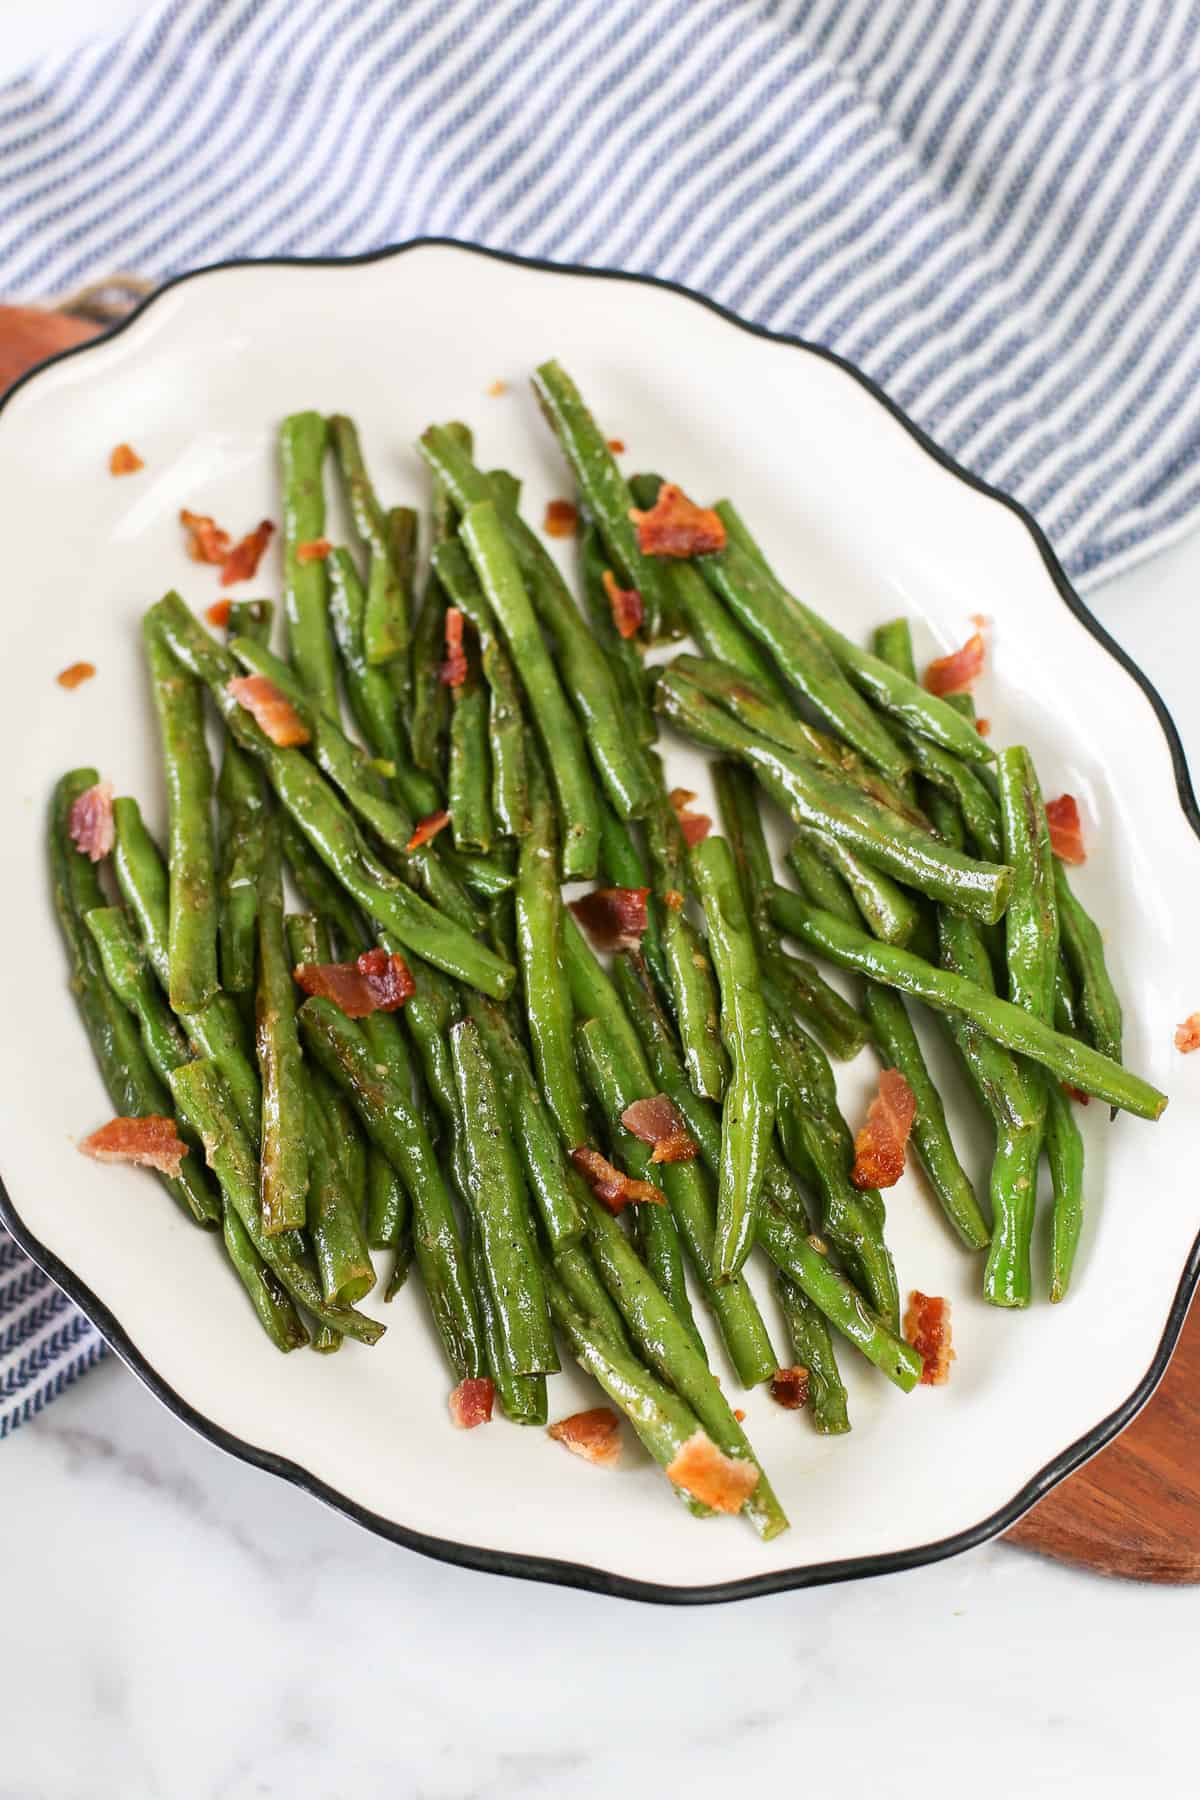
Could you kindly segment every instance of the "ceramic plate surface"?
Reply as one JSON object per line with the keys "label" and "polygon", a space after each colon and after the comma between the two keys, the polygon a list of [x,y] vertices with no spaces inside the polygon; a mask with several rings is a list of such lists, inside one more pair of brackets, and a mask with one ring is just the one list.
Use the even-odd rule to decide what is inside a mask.
{"label": "ceramic plate surface", "polygon": [[[742,328],[710,306],[651,282],[535,267],[447,245],[425,244],[354,264],[256,264],[210,270],[166,288],[115,336],[36,373],[10,395],[0,417],[0,489],[7,508],[3,843],[8,998],[0,1061],[5,1222],[168,1406],[221,1445],[296,1482],[401,1543],[474,1566],[655,1599],[727,1598],[929,1561],[995,1533],[1131,1418],[1163,1370],[1197,1276],[1196,1089],[1172,1045],[1173,1024],[1200,1003],[1200,846],[1179,743],[1156,698],[1105,642],[1028,519],[957,472],[860,379],[828,356]],[[899,611],[915,619],[919,661],[962,642],[976,612],[990,618],[991,666],[978,700],[997,741],[1030,744],[1048,792],[1078,795],[1093,853],[1077,886],[1103,928],[1126,1011],[1127,1061],[1176,1099],[1157,1126],[1087,1108],[1087,1212],[1074,1290],[1065,1304],[1005,1314],[977,1298],[979,1268],[953,1244],[918,1174],[888,1195],[889,1235],[903,1285],[952,1298],[958,1358],[949,1387],[902,1396],[843,1350],[854,1431],[825,1441],[759,1391],[744,1399],[748,1430],[795,1525],[768,1546],[740,1521],[692,1522],[633,1442],[619,1473],[600,1472],[508,1423],[459,1434],[446,1416],[448,1381],[415,1281],[391,1308],[367,1302],[391,1327],[377,1350],[281,1357],[269,1349],[215,1243],[192,1230],[143,1173],[86,1162],[74,1145],[110,1111],[71,1000],[48,889],[42,825],[51,784],[66,767],[93,762],[161,828],[164,808],[156,735],[140,666],[138,620],[145,606],[174,584],[198,611],[219,596],[215,571],[187,561],[176,519],[182,506],[209,513],[237,534],[280,512],[273,439],[280,415],[303,406],[354,413],[384,497],[424,504],[426,481],[411,444],[427,422],[457,417],[472,422],[482,463],[520,472],[531,521],[571,485],[527,385],[534,365],[560,356],[637,468],[664,470],[698,497],[735,496],[785,580],[857,639]],[[986,1139],[954,1073],[927,1038],[969,1167],[986,1188]],[[876,1068],[866,1053],[838,1077],[848,1117],[860,1118]],[[712,798],[702,759],[675,738],[666,745],[673,780]],[[598,1398],[574,1368],[552,1382],[552,1418]],[[146,460],[141,475],[110,479],[108,451],[127,439]],[[97,664],[97,678],[69,694],[54,674],[78,658]],[[265,561],[256,588],[279,595],[278,555]],[[1039,1232],[1034,1280],[1045,1294],[1045,1244]],[[737,1384],[714,1349],[727,1392]]]}

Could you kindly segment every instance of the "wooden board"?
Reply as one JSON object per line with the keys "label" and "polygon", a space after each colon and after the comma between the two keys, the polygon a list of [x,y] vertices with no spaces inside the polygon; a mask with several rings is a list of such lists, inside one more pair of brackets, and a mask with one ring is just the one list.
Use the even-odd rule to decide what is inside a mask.
{"label": "wooden board", "polygon": [[1006,1535],[1006,1541],[1109,1575],[1166,1583],[1200,1582],[1200,1306],[1193,1307],[1167,1372],[1153,1398],[1118,1440],[1057,1487]]}

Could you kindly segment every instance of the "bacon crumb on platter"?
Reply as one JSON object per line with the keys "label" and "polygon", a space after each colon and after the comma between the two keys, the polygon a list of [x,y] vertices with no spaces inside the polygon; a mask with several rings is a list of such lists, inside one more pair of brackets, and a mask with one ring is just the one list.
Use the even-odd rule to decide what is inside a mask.
{"label": "bacon crumb on platter", "polygon": [[218,526],[212,517],[181,509],[179,517],[187,535],[186,549],[190,558],[195,561],[221,566],[230,552],[232,541],[229,533]]}
{"label": "bacon crumb on platter", "polygon": [[110,474],[116,477],[124,476],[138,472],[145,466],[144,461],[129,443],[122,443],[115,446],[110,454],[108,465]]}
{"label": "bacon crumb on platter", "polygon": [[636,526],[638,546],[643,555],[661,558],[687,559],[724,550],[728,538],[725,527],[716,511],[696,505],[676,484],[664,482],[660,487],[654,506],[648,510],[630,509],[629,517]]}
{"label": "bacon crumb on platter", "polygon": [[182,1159],[189,1149],[179,1138],[174,1119],[156,1115],[147,1115],[140,1117],[116,1117],[81,1141],[78,1146],[81,1153],[94,1160],[109,1163],[125,1163],[152,1168],[171,1177],[178,1177]]}
{"label": "bacon crumb on platter", "polygon": [[640,590],[621,588],[612,570],[604,569],[602,577],[604,590],[609,603],[614,625],[620,637],[627,640],[634,637],[643,624],[645,615],[643,598]]}
{"label": "bacon crumb on platter", "polygon": [[558,498],[550,500],[547,504],[544,517],[543,528],[547,535],[554,538],[568,538],[576,536],[578,525],[578,514],[576,506],[568,500]]}
{"label": "bacon crumb on platter", "polygon": [[647,900],[650,890],[646,888],[605,887],[597,889],[569,903],[571,910],[598,950],[609,952],[638,948],[648,925]]}
{"label": "bacon crumb on platter", "polygon": [[458,1429],[469,1430],[488,1422],[492,1419],[495,1391],[491,1378],[465,1378],[451,1392],[448,1403],[452,1422]]}
{"label": "bacon crumb on platter", "polygon": [[73,690],[96,675],[96,666],[89,661],[79,661],[65,667],[55,678],[58,685],[69,691]]}
{"label": "bacon crumb on platter", "polygon": [[688,848],[693,848],[709,835],[713,827],[713,820],[707,815],[695,813],[691,810],[692,804],[697,798],[696,793],[682,788],[671,789],[669,799]]}
{"label": "bacon crumb on platter", "polygon": [[607,447],[613,455],[620,455],[624,453],[626,449],[625,441],[619,438],[611,438],[607,440]]}
{"label": "bacon crumb on platter", "polygon": [[298,964],[293,971],[293,978],[305,994],[328,999],[350,1019],[362,1019],[376,1012],[394,1012],[415,992],[415,984],[404,958],[377,947],[361,954],[353,963]]}
{"label": "bacon crumb on platter", "polygon": [[621,1116],[621,1124],[641,1141],[653,1147],[650,1161],[654,1164],[691,1160],[697,1155],[697,1145],[689,1134],[682,1114],[673,1100],[665,1094],[660,1094],[637,1100],[625,1109]]}
{"label": "bacon crumb on platter", "polygon": [[1177,1026],[1174,1037],[1175,1048],[1182,1054],[1189,1054],[1200,1048],[1200,1012],[1195,1012]]}
{"label": "bacon crumb on platter", "polygon": [[617,1414],[607,1407],[601,1406],[577,1413],[547,1426],[548,1435],[573,1454],[588,1462],[604,1467],[614,1467],[619,1463],[621,1450],[620,1423]]}
{"label": "bacon crumb on platter", "polygon": [[223,564],[220,577],[221,585],[228,585],[253,579],[257,572],[259,564],[275,528],[270,520],[263,520],[255,529],[240,540],[229,553]]}
{"label": "bacon crumb on platter", "polygon": [[769,1389],[772,1399],[781,1407],[788,1410],[801,1410],[807,1404],[809,1389],[809,1370],[801,1365],[794,1365],[776,1370],[769,1383]]}
{"label": "bacon crumb on platter", "polygon": [[985,661],[985,643],[982,634],[976,631],[960,649],[931,661],[925,672],[924,685],[929,692],[938,697],[969,691],[982,673]]}
{"label": "bacon crumb on platter", "polygon": [[113,788],[111,782],[102,779],[78,795],[71,807],[68,820],[68,834],[77,851],[93,862],[100,862],[111,853],[115,840],[113,808]]}
{"label": "bacon crumb on platter", "polygon": [[581,1146],[571,1151],[571,1161],[587,1182],[598,1199],[614,1214],[618,1214],[631,1204],[666,1204],[666,1196],[651,1183],[631,1177],[618,1169],[599,1152],[587,1146]]}
{"label": "bacon crumb on platter", "polygon": [[957,1356],[952,1346],[950,1301],[942,1297],[925,1295],[918,1290],[912,1290],[904,1318],[904,1338],[922,1356],[923,1368],[920,1382],[924,1385],[943,1385],[949,1380],[950,1364]]}
{"label": "bacon crumb on platter", "polygon": [[758,1485],[760,1473],[756,1465],[750,1461],[725,1455],[701,1428],[686,1440],[666,1470],[669,1479],[701,1502],[722,1513],[737,1514]]}
{"label": "bacon crumb on platter", "polygon": [[310,733],[291,702],[268,677],[258,674],[230,678],[227,686],[228,692],[251,714],[267,737],[278,747],[294,747],[310,742]]}
{"label": "bacon crumb on platter", "polygon": [[1052,850],[1063,863],[1077,866],[1086,861],[1086,850],[1083,839],[1082,824],[1077,802],[1073,795],[1067,793],[1044,803]]}
{"label": "bacon crumb on platter", "polygon": [[866,1122],[855,1138],[855,1156],[850,1180],[860,1189],[886,1188],[896,1184],[904,1172],[907,1144],[916,1113],[915,1096],[905,1077],[896,1069],[884,1069],[880,1074],[878,1092],[869,1105]]}

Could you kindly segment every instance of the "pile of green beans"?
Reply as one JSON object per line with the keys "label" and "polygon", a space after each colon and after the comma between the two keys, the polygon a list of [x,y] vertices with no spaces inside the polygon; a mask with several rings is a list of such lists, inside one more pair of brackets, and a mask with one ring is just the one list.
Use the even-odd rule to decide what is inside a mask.
{"label": "pile of green beans", "polygon": [[[1049,1296],[1065,1297],[1083,1228],[1084,1148],[1069,1089],[1154,1120],[1167,1099],[1121,1063],[1122,1013],[1096,926],[1054,854],[1037,772],[1027,749],[987,745],[966,696],[936,697],[919,685],[908,622],[887,621],[864,650],[783,585],[732,502],[718,502],[704,554],[652,555],[641,524],[661,495],[658,475],[627,476],[570,374],[548,360],[532,385],[578,495],[578,602],[564,563],[522,515],[519,478],[479,463],[466,425],[429,425],[417,445],[432,482],[428,532],[414,505],[386,503],[353,418],[298,411],[279,425],[283,559],[281,600],[233,601],[220,643],[174,591],[148,608],[141,633],[164,770],[166,837],[161,851],[131,796],[113,801],[112,884],[76,843],[74,811],[100,777],[74,769],[56,785],[48,823],[52,888],[74,994],[111,1104],[122,1119],[170,1118],[186,1148],[178,1174],[161,1179],[180,1211],[219,1242],[266,1336],[281,1351],[375,1344],[412,1270],[455,1382],[487,1382],[506,1419],[544,1427],[563,1348],[594,1378],[694,1514],[739,1510],[763,1539],[788,1522],[713,1365],[720,1354],[743,1389],[767,1390],[786,1347],[805,1372],[811,1428],[830,1437],[849,1431],[851,1395],[835,1346],[906,1393],[922,1378],[922,1357],[900,1334],[901,1296],[881,1193],[855,1184],[855,1145],[827,1055],[849,1062],[869,1045],[914,1093],[913,1147],[948,1226],[977,1261],[984,1299],[1011,1308],[1031,1303],[1039,1165],[1050,1168]],[[964,1171],[922,1042],[929,1021],[950,1039],[995,1135],[986,1197]],[[661,722],[713,753],[720,830],[678,812],[658,736]],[[234,690],[243,671],[268,684],[297,727],[282,745]],[[614,940],[595,950],[562,890],[580,880],[602,889],[580,918],[614,917]],[[778,883],[762,799],[791,823],[789,888]],[[411,992],[379,1006],[377,953],[405,965]],[[338,477],[352,542],[325,542],[329,473]],[[778,1309],[770,1327],[754,1293],[758,1262],[769,1265]],[[642,626],[612,612],[613,587],[640,594]],[[785,942],[860,980],[851,996]],[[694,645],[651,667],[644,651],[687,632]],[[209,752],[210,713],[221,732],[218,778]]]}

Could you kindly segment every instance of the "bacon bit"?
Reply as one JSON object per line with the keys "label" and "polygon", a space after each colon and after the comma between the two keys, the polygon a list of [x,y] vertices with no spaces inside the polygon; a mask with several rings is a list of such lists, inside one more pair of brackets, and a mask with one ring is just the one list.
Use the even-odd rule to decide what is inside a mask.
{"label": "bacon bit", "polygon": [[486,391],[490,397],[499,397],[505,394],[508,390],[508,383],[501,378],[492,382]]}
{"label": "bacon bit", "polygon": [[450,813],[445,808],[424,816],[417,824],[406,846],[406,850],[411,853],[431,840],[450,823]]}
{"label": "bacon bit", "polygon": [[70,665],[61,671],[55,678],[58,684],[68,690],[73,690],[86,681],[94,677],[96,673],[95,665],[86,661],[80,661]]}
{"label": "bacon bit", "polygon": [[687,1131],[686,1123],[678,1107],[667,1095],[661,1094],[638,1100],[625,1109],[621,1116],[622,1125],[642,1142],[653,1146],[652,1164],[691,1160],[697,1153],[697,1146]]}
{"label": "bacon bit", "polygon": [[619,1417],[610,1408],[601,1406],[574,1414],[548,1426],[548,1435],[554,1440],[563,1444],[567,1450],[589,1462],[605,1467],[614,1467],[619,1463],[621,1449]]}
{"label": "bacon bit", "polygon": [[697,799],[696,793],[676,787],[670,794],[670,803],[674,810],[688,848],[694,847],[705,839],[711,831],[713,822],[707,815],[691,813],[691,803]]}
{"label": "bacon bit", "polygon": [[597,889],[570,904],[570,909],[587,932],[598,950],[611,952],[637,948],[648,925],[647,900],[649,888],[606,887]]}
{"label": "bacon bit", "polygon": [[571,1151],[571,1161],[584,1177],[600,1201],[614,1214],[619,1214],[629,1204],[641,1203],[666,1204],[665,1195],[649,1182],[632,1178],[616,1168],[597,1151],[586,1146],[581,1146]]}
{"label": "bacon bit", "polygon": [[776,1371],[769,1384],[769,1390],[773,1399],[783,1408],[793,1410],[803,1409],[807,1402],[809,1390],[809,1370],[803,1366],[795,1365]]}
{"label": "bacon bit", "polygon": [[270,740],[279,747],[292,747],[309,742],[310,734],[293,705],[265,675],[253,675],[231,678],[227,684],[227,690],[253,717]]}
{"label": "bacon bit", "polygon": [[991,719],[986,717],[976,718],[975,727],[978,735],[985,738],[991,734]]}
{"label": "bacon bit", "polygon": [[353,963],[299,964],[293,971],[294,979],[305,993],[330,1000],[350,1019],[361,1019],[376,1012],[396,1012],[415,991],[415,983],[403,958],[377,947],[363,953]]}
{"label": "bacon bit", "polygon": [[925,670],[924,687],[931,693],[940,697],[959,692],[969,691],[982,672],[985,658],[985,644],[982,636],[978,631],[970,637],[962,648],[945,656],[933,660]]}
{"label": "bacon bit", "polygon": [[951,1342],[950,1302],[944,1298],[927,1296],[917,1290],[912,1290],[904,1320],[904,1336],[923,1359],[922,1385],[944,1385],[949,1379],[950,1363],[957,1358]]}
{"label": "bacon bit", "polygon": [[178,1177],[182,1159],[189,1149],[178,1137],[174,1120],[164,1116],[148,1115],[143,1117],[116,1117],[79,1143],[80,1152],[93,1159],[108,1163],[127,1163],[153,1168],[170,1177]]}
{"label": "bacon bit", "polygon": [[1053,853],[1063,862],[1072,865],[1082,864],[1086,859],[1081,820],[1076,799],[1069,793],[1046,802],[1045,809]]}
{"label": "bacon bit", "polygon": [[744,1422],[747,1415],[743,1409],[733,1409],[733,1416],[738,1423]]}
{"label": "bacon bit", "polygon": [[1176,1028],[1174,1040],[1176,1049],[1185,1055],[1200,1049],[1200,1012],[1192,1014]]}
{"label": "bacon bit", "polygon": [[208,622],[215,628],[221,629],[228,625],[232,602],[227,598],[222,598],[213,603],[206,609],[205,616]]}
{"label": "bacon bit", "polygon": [[296,545],[296,552],[297,561],[302,564],[326,560],[330,554],[333,547],[329,539],[321,538]]}
{"label": "bacon bit", "polygon": [[449,1409],[452,1422],[458,1429],[469,1430],[490,1421],[492,1417],[495,1391],[491,1378],[466,1378],[458,1384],[449,1396]]}
{"label": "bacon bit", "polygon": [[665,1472],[674,1484],[685,1489],[698,1500],[718,1511],[729,1514],[738,1513],[758,1484],[761,1473],[752,1462],[723,1454],[703,1430],[699,1429],[686,1440]]}
{"label": "bacon bit", "polygon": [[93,863],[101,861],[112,852],[115,839],[113,815],[113,790],[111,782],[102,780],[81,793],[71,805],[68,823],[68,833],[78,852],[88,857]]}
{"label": "bacon bit", "polygon": [[116,446],[109,455],[109,472],[114,476],[121,476],[135,473],[144,467],[144,461],[129,444],[123,443]]}
{"label": "bacon bit", "polygon": [[630,639],[637,633],[644,621],[644,603],[639,589],[622,589],[611,570],[607,569],[603,572],[602,580],[614,623],[619,635],[624,639]]}
{"label": "bacon bit", "polygon": [[663,902],[670,910],[678,912],[682,910],[685,903],[683,894],[679,890],[670,889],[663,896]]}
{"label": "bacon bit", "polygon": [[544,520],[544,529],[547,535],[556,538],[565,538],[572,537],[576,534],[578,522],[578,513],[574,504],[564,499],[553,499],[547,503]]}
{"label": "bacon bit", "polygon": [[262,556],[274,531],[272,521],[264,520],[233,548],[224,562],[220,578],[221,584],[225,586],[255,578]]}
{"label": "bacon bit", "polygon": [[455,607],[449,607],[445,615],[445,634],[446,660],[440,665],[439,678],[442,684],[452,688],[462,687],[468,675],[468,664],[463,642],[465,617],[462,611]]}
{"label": "bacon bit", "polygon": [[230,552],[232,542],[229,533],[218,527],[211,516],[197,514],[184,509],[180,513],[180,521],[188,534],[187,553],[195,561],[219,565],[224,564]]}
{"label": "bacon bit", "polygon": [[612,438],[607,441],[607,447],[612,454],[617,455],[623,454],[626,449],[625,441],[619,438]]}
{"label": "bacon bit", "polygon": [[696,506],[675,483],[662,483],[654,507],[646,512],[631,509],[629,516],[636,526],[639,550],[646,556],[684,559],[720,551],[725,548],[727,537],[724,525],[714,510]]}
{"label": "bacon bit", "polygon": [[969,616],[969,621],[981,630],[985,629],[991,622],[989,616],[979,613],[975,613]]}
{"label": "bacon bit", "polygon": [[1064,1082],[1060,1084],[1064,1094],[1073,1101],[1083,1106],[1087,1106],[1090,1102],[1090,1096],[1082,1090],[1068,1083]]}
{"label": "bacon bit", "polygon": [[915,1096],[905,1077],[896,1069],[884,1069],[880,1075],[878,1095],[870,1102],[866,1123],[855,1139],[855,1156],[851,1182],[860,1189],[887,1188],[899,1181],[905,1166],[905,1149],[916,1113]]}

